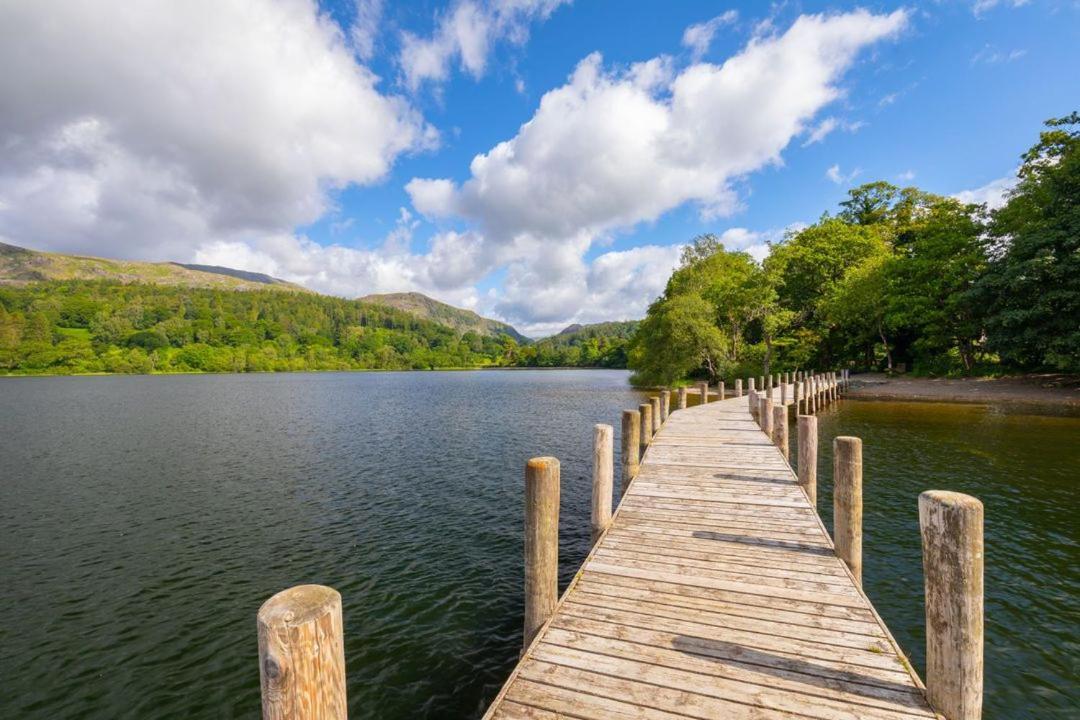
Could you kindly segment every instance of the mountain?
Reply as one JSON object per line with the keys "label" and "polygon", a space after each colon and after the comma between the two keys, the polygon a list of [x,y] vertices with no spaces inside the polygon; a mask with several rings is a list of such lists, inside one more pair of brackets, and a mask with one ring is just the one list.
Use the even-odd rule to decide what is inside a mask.
{"label": "mountain", "polygon": [[472,311],[455,307],[416,292],[367,295],[357,299],[363,302],[382,305],[408,312],[418,317],[436,322],[450,327],[462,333],[472,332],[484,337],[496,337],[506,334],[519,343],[526,343],[531,341],[509,324],[483,317]]}
{"label": "mountain", "polygon": [[571,324],[555,335],[544,339],[538,342],[549,342],[556,346],[578,345],[590,339],[598,339],[602,338],[627,340],[631,337],[637,328],[640,321],[611,321],[584,325],[580,324]]}
{"label": "mountain", "polygon": [[244,290],[284,290],[296,292],[311,292],[301,286],[261,274],[214,266],[179,264],[181,263],[124,261],[93,257],[41,252],[0,243],[0,285],[23,285],[29,283],[49,281],[100,280],[124,283],[140,283],[181,287]]}

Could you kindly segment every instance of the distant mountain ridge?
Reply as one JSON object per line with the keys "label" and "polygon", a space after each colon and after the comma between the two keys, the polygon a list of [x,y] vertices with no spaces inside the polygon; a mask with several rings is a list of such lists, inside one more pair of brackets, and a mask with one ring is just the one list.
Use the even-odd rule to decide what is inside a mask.
{"label": "distant mountain ridge", "polygon": [[183,287],[242,290],[280,290],[307,293],[311,291],[301,286],[266,275],[223,267],[165,262],[130,261],[36,251],[0,242],[0,285],[22,285],[35,282],[73,280],[101,280],[125,283],[142,283]]}
{"label": "distant mountain ridge", "polygon": [[359,301],[382,305],[405,311],[420,318],[434,321],[452,328],[463,333],[471,331],[481,336],[492,337],[507,335],[519,343],[529,343],[530,339],[506,323],[481,316],[473,311],[460,308],[444,303],[417,292],[372,294],[359,297]]}
{"label": "distant mountain ridge", "polygon": [[550,342],[557,346],[578,344],[591,338],[608,338],[629,339],[636,330],[640,322],[636,320],[629,321],[611,321],[588,324],[571,324],[555,335],[545,338],[537,342]]}

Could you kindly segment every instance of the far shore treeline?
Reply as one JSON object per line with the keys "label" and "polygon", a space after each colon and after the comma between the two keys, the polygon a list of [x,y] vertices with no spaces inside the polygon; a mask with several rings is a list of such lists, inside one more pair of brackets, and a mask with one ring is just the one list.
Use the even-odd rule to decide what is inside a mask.
{"label": "far shore treeline", "polygon": [[699,236],[686,249],[663,294],[650,307],[631,344],[628,362],[640,384],[672,384],[694,376],[716,379],[798,369],[853,367],[863,369],[896,369],[899,364],[919,374],[987,374],[1014,371],[1080,372],[1080,115],[1048,121],[1038,143],[1023,155],[1017,183],[1003,207],[988,213],[987,207],[877,181],[852,189],[838,212],[785,237],[759,265],[747,253],[726,251],[714,235]]}
{"label": "far shore treeline", "polygon": [[467,332],[381,304],[285,290],[242,290],[103,280],[53,280],[0,286],[0,374],[208,372],[505,367],[631,367],[639,384],[675,384],[694,378],[716,379],[808,368],[906,369],[922,374],[989,374],[1018,371],[1080,372],[1080,114],[1049,121],[1039,140],[1022,158],[1018,183],[998,210],[879,181],[852,189],[838,212],[783,238],[760,265],[746,253],[727,251],[713,235],[700,236],[684,249],[681,263],[642,322],[613,322],[574,328],[538,342],[520,343],[509,336]]}

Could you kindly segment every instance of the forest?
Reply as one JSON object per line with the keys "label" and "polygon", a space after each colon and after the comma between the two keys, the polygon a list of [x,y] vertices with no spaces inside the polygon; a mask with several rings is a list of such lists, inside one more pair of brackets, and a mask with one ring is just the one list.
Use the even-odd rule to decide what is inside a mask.
{"label": "forest", "polygon": [[1023,155],[1016,184],[998,210],[880,181],[853,188],[835,216],[826,212],[815,224],[787,235],[759,265],[747,253],[727,251],[714,235],[700,236],[687,246],[661,297],[652,303],[630,345],[629,360],[637,384],[675,383],[691,377],[718,378],[800,369],[847,367],[866,370],[905,370],[924,375],[966,375],[1040,371],[1080,373],[1080,113],[1048,121],[1037,143]]}

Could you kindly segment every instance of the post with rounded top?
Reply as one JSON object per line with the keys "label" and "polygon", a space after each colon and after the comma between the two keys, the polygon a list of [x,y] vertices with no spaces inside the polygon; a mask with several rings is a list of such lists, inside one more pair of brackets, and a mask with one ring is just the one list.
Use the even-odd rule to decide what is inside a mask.
{"label": "post with rounded top", "polygon": [[341,595],[331,588],[319,585],[300,585],[279,592],[266,601],[258,611],[257,619],[262,707],[262,717],[267,720],[347,720],[347,706]]}
{"label": "post with rounded top", "polygon": [[527,648],[537,633],[553,614],[557,602],[558,578],[558,534],[560,499],[560,463],[555,457],[537,457],[527,461],[525,477],[525,610],[523,648]]}
{"label": "post with rounded top", "polygon": [[950,720],[980,720],[983,691],[984,559],[983,535],[984,511],[982,503],[974,497],[954,492],[926,491],[919,496],[919,512],[922,544],[926,608],[926,683],[928,700],[934,709]]}
{"label": "post with rounded top", "polygon": [[787,384],[781,384],[780,401],[782,406],[786,408],[788,403]]}
{"label": "post with rounded top", "polygon": [[739,398],[743,396],[743,386],[742,379],[735,379],[735,397]]}
{"label": "post with rounded top", "polygon": [[610,523],[612,512],[613,490],[613,427],[606,424],[595,424],[593,436],[594,441],[591,519],[591,537],[594,544]]}
{"label": "post with rounded top", "polygon": [[685,386],[678,388],[677,395],[677,406],[679,410],[683,410],[687,408],[687,390]]}
{"label": "post with rounded top", "polygon": [[808,398],[811,414],[816,414],[818,409],[818,385],[816,376],[812,375],[809,379],[810,387]]}
{"label": "post with rounded top", "polygon": [[773,404],[771,400],[763,396],[759,410],[759,423],[762,430],[770,439],[772,438],[773,420]]}
{"label": "post with rounded top", "polygon": [[772,435],[774,442],[780,450],[785,460],[789,460],[790,456],[788,436],[788,414],[786,405],[779,405],[773,409],[773,428]]}
{"label": "post with rounded top", "polygon": [[833,447],[834,457],[834,543],[837,555],[846,563],[857,581],[861,584],[862,556],[862,442],[860,438],[840,436],[834,439]]}
{"label": "post with rounded top", "polygon": [[708,401],[708,389],[709,385],[708,382],[700,382],[698,386],[701,399],[701,404],[706,404]]}
{"label": "post with rounded top", "polygon": [[758,394],[752,387],[748,394],[748,406],[751,417],[755,421],[757,420],[758,402]]}
{"label": "post with rounded top", "polygon": [[723,402],[726,398],[726,394],[725,385],[724,381],[718,381],[718,400]]}
{"label": "post with rounded top", "polygon": [[640,440],[641,456],[643,457],[652,437],[652,405],[649,403],[643,403],[639,406],[640,428]]}
{"label": "post with rounded top", "polygon": [[771,401],[773,398],[774,383],[772,373],[765,377],[765,397]]}
{"label": "post with rounded top", "polygon": [[748,377],[747,382],[748,392],[753,392],[757,389],[755,383],[755,379],[752,377]]}
{"label": "post with rounded top", "polygon": [[651,434],[650,439],[658,432],[661,426],[660,399],[657,395],[650,397],[651,411],[650,415],[652,423]]}
{"label": "post with rounded top", "polygon": [[634,410],[624,410],[622,414],[621,439],[621,453],[622,475],[621,495],[625,494],[631,482],[637,474],[639,469],[640,439],[640,429],[641,421],[639,412]]}
{"label": "post with rounded top", "polygon": [[759,376],[758,381],[758,386],[759,392],[763,392],[766,389],[764,376]]}
{"label": "post with rounded top", "polygon": [[817,418],[810,415],[797,415],[798,466],[798,482],[803,488],[812,507],[816,508],[817,462],[818,441],[817,424]]}
{"label": "post with rounded top", "polygon": [[670,391],[666,388],[661,391],[660,398],[660,414],[661,424],[667,421],[670,414]]}

